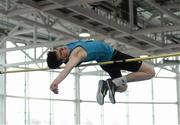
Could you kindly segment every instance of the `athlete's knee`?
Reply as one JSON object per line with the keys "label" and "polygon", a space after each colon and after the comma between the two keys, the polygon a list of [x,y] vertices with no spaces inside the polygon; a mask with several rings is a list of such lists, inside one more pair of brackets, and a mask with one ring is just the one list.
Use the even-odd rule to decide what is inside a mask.
{"label": "athlete's knee", "polygon": [[145,63],[144,62],[139,70],[140,71],[141,71],[147,74],[149,79],[153,78],[155,75],[156,74],[154,68],[151,66]]}
{"label": "athlete's knee", "polygon": [[146,72],[148,73],[150,78],[153,78],[155,75],[156,74],[154,68],[152,67]]}

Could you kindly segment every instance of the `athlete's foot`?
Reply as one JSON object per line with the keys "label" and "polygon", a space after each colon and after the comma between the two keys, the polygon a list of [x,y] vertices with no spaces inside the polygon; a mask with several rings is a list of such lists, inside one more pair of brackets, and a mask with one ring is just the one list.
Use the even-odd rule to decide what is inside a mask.
{"label": "athlete's foot", "polygon": [[97,101],[99,105],[103,105],[104,103],[104,97],[106,96],[108,89],[106,81],[102,80],[99,80],[98,89],[96,97]]}
{"label": "athlete's foot", "polygon": [[115,93],[117,89],[117,88],[114,83],[113,83],[111,79],[107,79],[106,81],[108,86],[109,92],[109,98],[112,104],[115,104],[116,102],[115,97]]}

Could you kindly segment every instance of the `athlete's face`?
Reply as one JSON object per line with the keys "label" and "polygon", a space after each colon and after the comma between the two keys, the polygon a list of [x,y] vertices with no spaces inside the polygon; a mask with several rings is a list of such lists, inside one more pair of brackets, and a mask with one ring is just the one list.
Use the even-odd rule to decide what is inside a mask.
{"label": "athlete's face", "polygon": [[68,56],[68,51],[66,47],[58,47],[53,50],[57,53],[56,54],[58,60],[63,60],[63,61],[67,60]]}

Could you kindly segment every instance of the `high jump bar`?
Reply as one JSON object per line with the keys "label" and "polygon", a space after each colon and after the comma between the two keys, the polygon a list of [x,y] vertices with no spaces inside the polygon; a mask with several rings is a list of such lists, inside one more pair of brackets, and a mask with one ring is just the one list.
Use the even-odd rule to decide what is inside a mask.
{"label": "high jump bar", "polygon": [[[165,54],[151,56],[145,57],[141,57],[128,59],[122,60],[111,61],[99,62],[96,63],[82,64],[77,67],[95,66],[96,65],[106,65],[116,63],[128,62],[141,61],[149,60],[159,58],[171,57],[176,56],[180,56],[180,52],[177,53]],[[52,70],[48,68],[40,68],[38,69],[26,69],[20,70],[4,71],[0,71],[0,74],[12,73],[25,72],[37,71],[41,71]],[[61,69],[65,68],[65,66],[64,66],[60,67],[58,68]]]}

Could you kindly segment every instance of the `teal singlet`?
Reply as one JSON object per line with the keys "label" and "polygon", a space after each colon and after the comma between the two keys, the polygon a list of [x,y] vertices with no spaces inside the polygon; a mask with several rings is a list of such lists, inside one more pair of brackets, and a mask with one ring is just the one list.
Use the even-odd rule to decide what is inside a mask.
{"label": "teal singlet", "polygon": [[112,59],[113,53],[113,48],[104,42],[103,41],[91,40],[83,41],[85,40],[77,40],[79,41],[75,41],[70,43],[66,45],[70,51],[70,54],[74,48],[75,50],[75,48],[80,46],[81,47],[87,52],[87,57],[80,63],[84,62],[93,61],[101,62],[106,61],[110,61]]}

